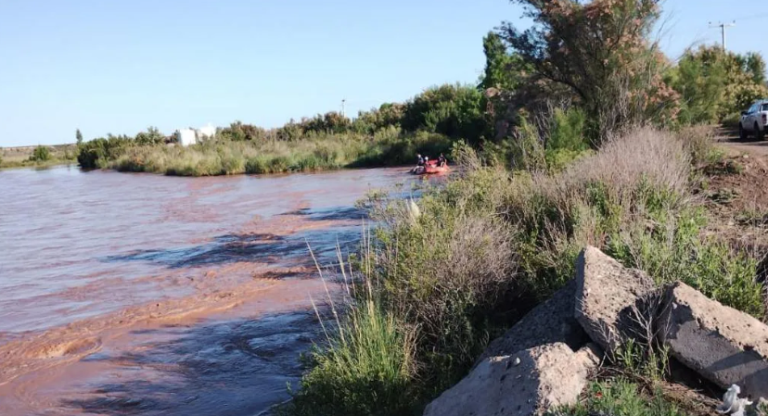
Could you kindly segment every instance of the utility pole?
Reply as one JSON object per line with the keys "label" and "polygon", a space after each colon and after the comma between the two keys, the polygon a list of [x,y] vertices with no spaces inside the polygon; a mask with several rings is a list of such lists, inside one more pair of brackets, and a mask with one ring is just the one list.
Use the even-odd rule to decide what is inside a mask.
{"label": "utility pole", "polygon": [[345,115],[345,103],[346,99],[342,99],[341,106],[341,114],[343,118]]}
{"label": "utility pole", "polygon": [[735,26],[735,21],[731,22],[733,23],[723,23],[721,22],[717,24],[712,24],[714,23],[710,22],[710,28],[719,28],[721,29],[721,33],[722,47],[723,51],[726,51],[726,29]]}

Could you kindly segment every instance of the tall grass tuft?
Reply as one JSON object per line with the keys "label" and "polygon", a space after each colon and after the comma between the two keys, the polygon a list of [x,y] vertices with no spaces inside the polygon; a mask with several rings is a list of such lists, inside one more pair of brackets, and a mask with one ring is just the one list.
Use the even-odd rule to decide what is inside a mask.
{"label": "tall grass tuft", "polygon": [[[378,290],[370,278],[371,268],[367,266],[361,268],[361,272],[353,274],[350,266],[349,276],[344,270],[344,264],[339,254],[340,263],[345,285],[342,292],[345,296],[343,315],[339,315],[332,295],[328,293],[328,299],[333,315],[331,328],[322,325],[326,336],[325,345],[315,347],[307,358],[312,369],[302,378],[300,389],[292,394],[292,399],[278,410],[278,414],[299,416],[332,415],[344,416],[361,415],[402,415],[415,414],[418,409],[414,387],[416,331],[404,323],[393,312],[388,311],[377,295]],[[316,306],[315,310],[322,323],[321,314]]]}

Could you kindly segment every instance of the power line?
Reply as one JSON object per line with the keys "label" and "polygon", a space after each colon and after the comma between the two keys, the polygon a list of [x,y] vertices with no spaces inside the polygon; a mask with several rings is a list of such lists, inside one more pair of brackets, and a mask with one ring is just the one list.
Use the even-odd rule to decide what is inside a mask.
{"label": "power line", "polygon": [[731,22],[733,23],[722,23],[714,24],[710,21],[710,28],[720,28],[721,30],[722,48],[724,52],[726,49],[726,29],[735,26],[735,21]]}

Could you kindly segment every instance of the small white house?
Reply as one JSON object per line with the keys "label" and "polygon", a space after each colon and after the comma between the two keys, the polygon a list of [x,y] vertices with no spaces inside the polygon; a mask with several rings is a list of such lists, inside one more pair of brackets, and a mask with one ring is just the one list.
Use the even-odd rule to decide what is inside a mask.
{"label": "small white house", "polygon": [[203,127],[198,130],[199,136],[199,138],[211,138],[215,137],[216,133],[216,128],[214,127],[209,123],[208,125]]}
{"label": "small white house", "polygon": [[178,129],[177,134],[178,143],[182,146],[186,147],[187,146],[192,145],[197,143],[197,135],[195,130],[187,128],[188,129]]}
{"label": "small white house", "polygon": [[209,124],[199,129],[193,129],[189,128],[177,130],[176,134],[178,143],[182,146],[187,146],[195,144],[205,139],[214,138],[216,134],[216,128]]}

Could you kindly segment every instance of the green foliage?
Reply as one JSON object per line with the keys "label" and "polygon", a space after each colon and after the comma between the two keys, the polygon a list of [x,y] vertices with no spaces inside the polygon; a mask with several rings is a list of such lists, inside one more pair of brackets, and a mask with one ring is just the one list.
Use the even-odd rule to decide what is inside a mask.
{"label": "green foliage", "polygon": [[412,163],[417,152],[433,155],[449,151],[451,142],[446,136],[421,132],[413,134],[402,133],[399,129],[392,127],[377,132],[372,138],[354,134],[315,134],[310,138],[289,141],[277,140],[250,140],[226,141],[219,139],[187,147],[139,146],[133,141],[115,143],[115,147],[110,147],[110,142],[98,140],[86,143],[82,148],[87,151],[78,159],[93,158],[95,167],[111,167],[123,171],[164,173],[168,175],[191,176],[203,176],[241,174],[261,174],[338,169],[346,167],[385,166]]}
{"label": "green foliage", "polygon": [[483,39],[483,46],[486,59],[486,64],[483,77],[480,83],[480,88],[484,89],[493,88],[511,91],[516,89],[525,77],[525,69],[522,59],[517,55],[508,53],[507,48],[502,39],[496,32],[489,32]]}
{"label": "green foliage", "polygon": [[134,139],[137,145],[148,146],[162,144],[165,142],[165,136],[159,132],[159,130],[155,127],[148,127],[147,132],[141,132],[136,135]]}
{"label": "green foliage", "polygon": [[30,161],[39,162],[43,162],[47,161],[51,159],[51,155],[50,150],[47,146],[38,145],[34,150],[30,157]]}
{"label": "green foliage", "polygon": [[657,45],[649,41],[648,36],[659,14],[658,0],[630,0],[579,2],[566,1],[546,2],[535,0],[515,0],[526,7],[525,16],[535,21],[533,26],[523,31],[506,22],[498,33],[506,43],[531,69],[530,84],[542,80],[568,88],[586,112],[591,140],[604,140],[612,132],[646,120],[668,122],[674,118],[676,110],[676,94],[663,81],[661,74],[667,64]]}
{"label": "green foliage", "polygon": [[681,96],[681,104],[680,121],[684,124],[712,123],[718,120],[727,84],[728,69],[721,48],[717,47],[707,48],[703,46],[696,52],[689,51],[682,57],[677,66],[668,74],[670,84]]}
{"label": "green foliage", "polygon": [[240,121],[235,121],[228,127],[221,129],[217,132],[217,136],[222,140],[237,141],[261,141],[267,138],[267,133],[263,128],[248,124],[244,124]]}
{"label": "green foliage", "polygon": [[371,297],[352,305],[344,319],[338,325],[338,331],[329,336],[327,345],[314,348],[309,357],[312,368],[302,379],[300,389],[292,394],[292,400],[277,411],[281,415],[308,416],[329,415],[338,416],[379,415],[383,416],[416,414],[415,398],[412,391],[414,365],[412,357],[414,338],[412,331],[405,330],[401,322]]}
{"label": "green foliage", "polygon": [[126,149],[134,145],[133,139],[127,136],[116,136],[110,135],[106,138],[98,138],[87,142],[81,143],[78,147],[78,155],[77,159],[81,168],[86,169],[107,168],[111,160],[115,160],[124,153]]}
{"label": "green foliage", "polygon": [[674,404],[665,400],[662,392],[658,390],[649,398],[642,394],[640,386],[623,379],[618,379],[611,382],[593,383],[589,388],[584,402],[570,408],[563,408],[551,410],[547,416],[583,416],[594,415],[631,416],[684,416],[683,412]]}
{"label": "green foliage", "polygon": [[494,215],[501,195],[498,184],[507,179],[504,170],[484,170],[471,174],[463,180],[449,183],[442,189],[428,189],[419,202],[417,212],[411,208],[412,202],[397,200],[371,201],[374,207],[373,218],[390,226],[375,230],[376,254],[374,260],[377,280],[380,284],[379,295],[388,309],[396,311],[408,325],[420,329],[414,357],[420,363],[417,378],[422,381],[422,395],[430,397],[456,382],[466,371],[485,346],[495,329],[491,315],[510,307],[500,295],[510,288],[514,266],[509,225]]}
{"label": "green foliage", "polygon": [[587,154],[590,149],[586,136],[586,120],[584,112],[577,108],[565,110],[559,108],[554,110],[550,121],[547,127],[548,133],[545,139],[541,137],[540,130],[525,118],[522,118],[513,138],[507,145],[503,143],[499,146],[488,146],[490,151],[508,159],[514,169],[532,171],[559,171],[578,158]]}
{"label": "green foliage", "polygon": [[381,105],[378,109],[373,109],[369,111],[361,111],[356,119],[352,123],[352,130],[357,133],[366,134],[373,134],[381,130],[400,127],[401,121],[405,107],[403,104],[395,103],[386,103]]}
{"label": "green foliage", "polygon": [[464,139],[473,144],[478,143],[485,133],[487,128],[484,112],[484,97],[480,91],[470,86],[453,85],[448,84],[437,87],[429,88],[409,101],[406,105],[401,123],[402,128],[407,131],[423,130],[448,136],[455,139]]}
{"label": "green foliage", "polygon": [[730,52],[724,52],[720,46],[701,46],[698,50],[686,52],[677,65],[667,75],[668,83],[681,95],[681,109],[678,120],[684,124],[711,123],[722,121],[734,126],[738,125],[739,112],[745,109],[754,101],[768,96],[768,88],[765,84],[765,63],[760,54],[752,53],[741,55]]}
{"label": "green foliage", "polygon": [[[364,204],[381,227],[374,230],[371,246],[363,251],[360,270],[368,270],[377,311],[393,316],[402,337],[406,328],[418,328],[418,335],[408,344],[390,340],[388,346],[412,358],[412,370],[402,383],[383,383],[364,377],[339,377],[320,363],[302,382],[302,391],[310,398],[300,414],[327,414],[313,409],[313,403],[336,403],[330,414],[406,414],[427,402],[464,375],[491,338],[538,301],[546,299],[573,276],[576,257],[586,244],[598,247],[625,265],[645,270],[660,284],[681,280],[713,298],[760,318],[764,317],[760,284],[755,281],[755,260],[716,240],[702,236],[706,218],[688,194],[692,158],[707,153],[707,140],[692,139],[693,129],[680,136],[650,129],[638,129],[568,164],[561,170],[515,171],[513,175],[498,166],[484,167],[472,150],[463,142],[455,142],[451,153],[467,167],[466,171],[440,188],[425,188],[418,204],[374,194]],[[558,410],[555,414],[584,415],[593,410],[619,415],[678,415],[678,409],[663,400],[661,392],[654,392],[650,401],[634,384],[618,380],[593,386],[582,406]],[[662,379],[668,368],[667,353],[653,349],[652,334],[646,339],[631,340],[615,352],[614,362],[628,374],[652,381]],[[549,130],[561,136],[549,142],[559,150],[584,146],[576,134],[556,127]],[[332,368],[360,367],[346,371],[365,374],[369,353],[349,350],[349,358]],[[373,400],[368,393],[381,391],[376,396],[387,402],[395,391],[405,399],[389,408],[364,407]],[[345,338],[353,326],[340,326]],[[556,125],[570,118],[564,112]],[[334,381],[355,379],[355,383]]]}
{"label": "green foliage", "polygon": [[76,143],[78,146],[81,145],[83,141],[83,137],[81,132],[80,129],[77,129],[76,132]]}

